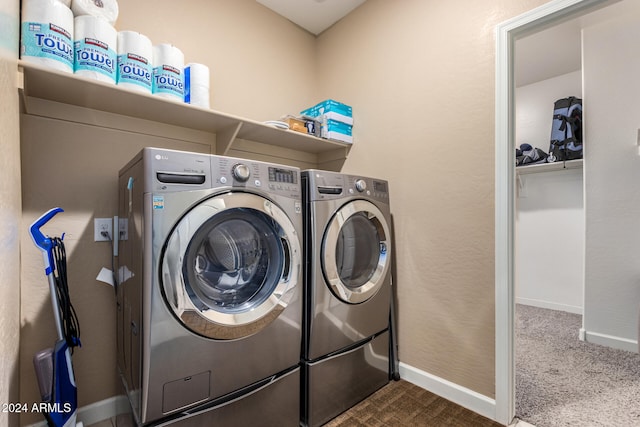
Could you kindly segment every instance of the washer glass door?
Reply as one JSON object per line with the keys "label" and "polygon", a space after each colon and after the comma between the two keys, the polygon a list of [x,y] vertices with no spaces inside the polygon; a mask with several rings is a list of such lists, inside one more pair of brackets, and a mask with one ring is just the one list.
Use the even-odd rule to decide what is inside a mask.
{"label": "washer glass door", "polygon": [[349,203],[338,210],[327,226],[323,240],[322,251],[322,266],[325,278],[332,292],[339,298],[345,302],[354,304],[363,302],[373,297],[382,286],[389,268],[390,252],[390,240],[389,228],[381,211],[373,204],[364,200],[357,200]]}
{"label": "washer glass door", "polygon": [[181,219],[168,240],[161,266],[164,296],[176,316],[192,331],[211,338],[222,339],[235,339],[252,335],[270,324],[286,307],[295,292],[300,270],[300,247],[296,231],[289,218],[279,207],[268,200],[250,193],[229,193],[208,199],[191,210]]}

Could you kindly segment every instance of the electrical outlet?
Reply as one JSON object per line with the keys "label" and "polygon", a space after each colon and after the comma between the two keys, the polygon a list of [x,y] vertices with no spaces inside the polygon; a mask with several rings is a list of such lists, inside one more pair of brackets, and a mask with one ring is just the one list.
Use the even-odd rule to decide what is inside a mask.
{"label": "electrical outlet", "polygon": [[119,240],[128,240],[128,219],[126,218],[120,218],[118,219],[119,225],[118,223],[119,228],[119,232],[118,236]]}
{"label": "electrical outlet", "polygon": [[110,241],[113,237],[113,218],[94,218],[94,241]]}

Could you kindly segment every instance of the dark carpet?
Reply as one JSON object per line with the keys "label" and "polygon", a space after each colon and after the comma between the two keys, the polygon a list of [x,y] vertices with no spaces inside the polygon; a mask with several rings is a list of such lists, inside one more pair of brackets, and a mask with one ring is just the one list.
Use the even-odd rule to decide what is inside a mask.
{"label": "dark carpet", "polygon": [[482,416],[412,384],[403,380],[391,382],[368,398],[329,422],[324,427],[443,427],[447,426],[464,427],[498,427],[502,425]]}
{"label": "dark carpet", "polygon": [[580,315],[522,305],[516,306],[516,417],[538,427],[573,426],[640,426],[640,354],[614,349],[581,341],[577,338],[583,321]]}

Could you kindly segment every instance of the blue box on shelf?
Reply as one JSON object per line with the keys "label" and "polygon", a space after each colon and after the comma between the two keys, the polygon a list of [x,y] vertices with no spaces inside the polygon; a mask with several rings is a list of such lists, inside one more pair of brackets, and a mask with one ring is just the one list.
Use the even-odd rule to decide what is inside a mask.
{"label": "blue box on shelf", "polygon": [[302,111],[300,115],[315,118],[323,115],[328,119],[344,123],[349,125],[353,125],[352,107],[334,100],[330,99],[318,103],[314,106]]}
{"label": "blue box on shelf", "polygon": [[343,122],[338,121],[331,119],[322,120],[321,133],[321,137],[328,139],[335,140],[348,143],[353,143],[352,126]]}

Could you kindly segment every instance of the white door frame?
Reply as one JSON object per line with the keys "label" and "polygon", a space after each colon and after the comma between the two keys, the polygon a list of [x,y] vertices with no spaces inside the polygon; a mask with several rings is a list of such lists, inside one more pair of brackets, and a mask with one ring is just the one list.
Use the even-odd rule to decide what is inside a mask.
{"label": "white door frame", "polygon": [[515,171],[514,148],[515,130],[514,115],[515,111],[514,56],[515,52],[514,45],[515,40],[567,19],[576,17],[592,9],[618,0],[552,0],[546,4],[498,25],[496,29],[496,51],[495,136],[496,140],[495,153],[495,331],[495,383],[496,421],[508,426],[515,416],[514,312],[515,308],[514,289],[515,285],[514,264],[515,180]]}

